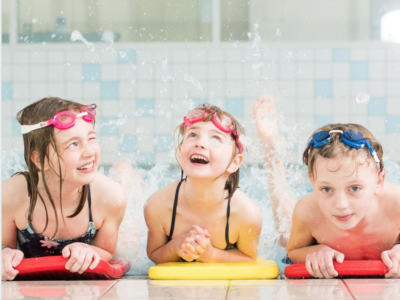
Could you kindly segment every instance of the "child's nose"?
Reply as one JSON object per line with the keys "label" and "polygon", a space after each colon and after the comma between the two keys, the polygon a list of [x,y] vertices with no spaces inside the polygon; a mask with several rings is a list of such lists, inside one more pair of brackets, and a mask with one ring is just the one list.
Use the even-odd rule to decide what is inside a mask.
{"label": "child's nose", "polygon": [[335,203],[336,209],[340,210],[344,210],[348,208],[349,204],[348,200],[345,194],[343,193],[342,193],[338,195],[337,196]]}

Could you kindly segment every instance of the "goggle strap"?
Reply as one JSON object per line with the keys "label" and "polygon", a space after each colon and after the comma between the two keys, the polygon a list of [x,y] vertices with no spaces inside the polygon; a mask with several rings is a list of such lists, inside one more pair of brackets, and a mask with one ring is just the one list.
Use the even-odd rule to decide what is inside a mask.
{"label": "goggle strap", "polygon": [[87,113],[89,112],[82,112],[78,114],[77,113],[76,118],[78,118],[89,114]]}
{"label": "goggle strap", "polygon": [[34,130],[42,128],[50,125],[48,120],[44,122],[41,122],[37,124],[31,125],[21,125],[21,133],[24,134],[28,133]]}

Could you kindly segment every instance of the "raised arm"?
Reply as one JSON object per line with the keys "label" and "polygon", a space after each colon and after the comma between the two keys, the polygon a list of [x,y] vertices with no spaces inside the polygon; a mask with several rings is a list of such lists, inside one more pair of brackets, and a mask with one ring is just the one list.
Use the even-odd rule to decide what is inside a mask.
{"label": "raised arm", "polygon": [[276,231],[280,233],[279,245],[286,246],[288,238],[287,234],[290,229],[290,222],[293,209],[294,197],[288,184],[285,175],[285,170],[283,162],[283,153],[277,147],[280,143],[282,139],[279,134],[275,101],[273,97],[269,96],[263,96],[258,99],[253,108],[253,114],[255,121],[257,132],[263,153],[264,161],[267,173],[267,184],[271,200],[271,204],[275,225]]}

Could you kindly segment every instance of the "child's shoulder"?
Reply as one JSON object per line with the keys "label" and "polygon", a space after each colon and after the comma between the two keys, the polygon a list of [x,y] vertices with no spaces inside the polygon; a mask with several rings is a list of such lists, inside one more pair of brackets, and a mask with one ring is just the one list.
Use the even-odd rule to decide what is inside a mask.
{"label": "child's shoulder", "polygon": [[321,212],[316,199],[315,196],[314,192],[312,192],[301,198],[296,204],[294,210],[293,215],[301,220],[309,220],[310,214],[311,214],[316,217]]}
{"label": "child's shoulder", "polygon": [[8,201],[14,205],[18,205],[20,201],[25,201],[27,197],[29,197],[28,187],[26,179],[22,174],[18,174],[2,182],[2,203],[7,205]]}
{"label": "child's shoulder", "polygon": [[396,214],[400,212],[400,186],[392,183],[387,183],[386,181],[383,192],[381,197],[383,201],[383,203],[387,204],[386,207],[392,212],[396,213]]}
{"label": "child's shoulder", "polygon": [[102,174],[98,173],[95,180],[90,184],[91,194],[96,195],[96,199],[100,199],[99,203],[102,203],[107,206],[120,208],[126,206],[127,200],[127,196],[126,192],[121,184]]}
{"label": "child's shoulder", "polygon": [[258,219],[261,219],[261,213],[260,208],[256,205],[254,201],[241,191],[242,190],[237,189],[232,197],[230,207],[231,205],[231,210],[234,214],[234,212],[239,212],[239,215],[243,217],[242,218],[251,220],[252,221],[258,221]]}
{"label": "child's shoulder", "polygon": [[181,180],[177,180],[159,190],[154,193],[147,199],[146,204],[147,205],[162,205],[166,203],[172,203],[176,192],[177,186]]}

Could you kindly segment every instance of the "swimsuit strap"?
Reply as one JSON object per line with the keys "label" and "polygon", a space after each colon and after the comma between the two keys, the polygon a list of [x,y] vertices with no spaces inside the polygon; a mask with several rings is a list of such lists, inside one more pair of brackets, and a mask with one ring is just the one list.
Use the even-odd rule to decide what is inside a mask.
{"label": "swimsuit strap", "polygon": [[225,239],[227,244],[227,248],[230,244],[229,239],[229,225],[230,209],[230,204],[231,198],[228,199],[227,212],[227,220],[225,234]]}
{"label": "swimsuit strap", "polygon": [[90,186],[89,184],[87,185],[88,189],[88,198],[89,214],[89,222],[93,222],[92,218],[91,205],[91,197]]}
{"label": "swimsuit strap", "polygon": [[171,222],[170,233],[168,237],[168,241],[170,241],[172,238],[172,234],[173,236],[175,222],[177,206],[178,202],[178,199],[180,187],[182,183],[185,179],[182,179],[177,186],[175,196],[173,209],[172,218]]}

